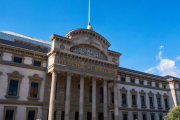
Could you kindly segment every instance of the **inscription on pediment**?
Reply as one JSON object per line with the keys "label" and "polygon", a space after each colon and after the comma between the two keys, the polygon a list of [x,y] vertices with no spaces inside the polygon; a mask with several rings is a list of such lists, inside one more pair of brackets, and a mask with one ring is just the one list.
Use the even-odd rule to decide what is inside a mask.
{"label": "inscription on pediment", "polygon": [[87,45],[77,45],[79,46],[75,46],[70,49],[71,52],[83,55],[96,58],[105,60],[109,60],[107,58],[101,51],[94,47]]}

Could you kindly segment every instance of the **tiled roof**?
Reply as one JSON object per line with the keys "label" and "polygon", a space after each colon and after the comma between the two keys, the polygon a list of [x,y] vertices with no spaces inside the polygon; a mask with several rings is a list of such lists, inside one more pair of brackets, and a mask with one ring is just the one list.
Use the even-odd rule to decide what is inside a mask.
{"label": "tiled roof", "polygon": [[146,76],[151,77],[152,77],[165,80],[167,79],[161,76],[151,74],[138,71],[125,68],[121,67],[118,67],[118,70],[126,72],[128,72],[132,73]]}
{"label": "tiled roof", "polygon": [[0,39],[0,44],[4,44],[12,46],[26,49],[35,51],[44,53],[48,53],[48,50],[46,49],[36,47],[29,45],[24,44],[11,41]]}

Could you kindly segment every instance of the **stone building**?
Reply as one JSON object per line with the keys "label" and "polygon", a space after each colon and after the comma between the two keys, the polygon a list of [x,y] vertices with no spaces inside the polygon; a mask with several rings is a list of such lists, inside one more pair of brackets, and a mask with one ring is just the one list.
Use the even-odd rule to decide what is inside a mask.
{"label": "stone building", "polygon": [[76,29],[71,31],[64,37],[53,34],[49,39],[53,42],[49,42],[8,31],[0,31],[0,120],[136,120],[163,120],[163,117],[167,114],[168,110],[174,106],[180,105],[180,79],[170,76],[159,76],[141,72],[125,68],[119,67],[119,59],[121,55],[120,53],[109,50],[108,49],[111,45],[105,38],[96,32],[93,31],[91,26],[89,24],[88,29]]}

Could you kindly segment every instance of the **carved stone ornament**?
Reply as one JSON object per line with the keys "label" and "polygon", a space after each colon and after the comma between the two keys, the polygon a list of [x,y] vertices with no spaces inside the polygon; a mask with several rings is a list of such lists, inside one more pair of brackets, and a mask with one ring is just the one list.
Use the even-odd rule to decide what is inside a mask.
{"label": "carved stone ornament", "polygon": [[115,62],[117,60],[114,58],[112,58],[112,61]]}
{"label": "carved stone ornament", "polygon": [[85,55],[87,56],[96,58],[104,60],[109,60],[107,58],[101,51],[94,47],[87,45],[77,45],[79,46],[75,46],[70,49],[70,51],[78,54]]}
{"label": "carved stone ornament", "polygon": [[60,49],[64,50],[65,48],[65,47],[62,43],[60,46]]}

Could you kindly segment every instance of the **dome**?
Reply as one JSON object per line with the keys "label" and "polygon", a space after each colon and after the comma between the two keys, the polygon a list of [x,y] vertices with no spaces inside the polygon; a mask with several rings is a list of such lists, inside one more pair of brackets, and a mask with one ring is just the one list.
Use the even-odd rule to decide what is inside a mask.
{"label": "dome", "polygon": [[92,30],[93,32],[93,29],[91,25],[90,26],[90,22],[87,27],[88,30]]}

